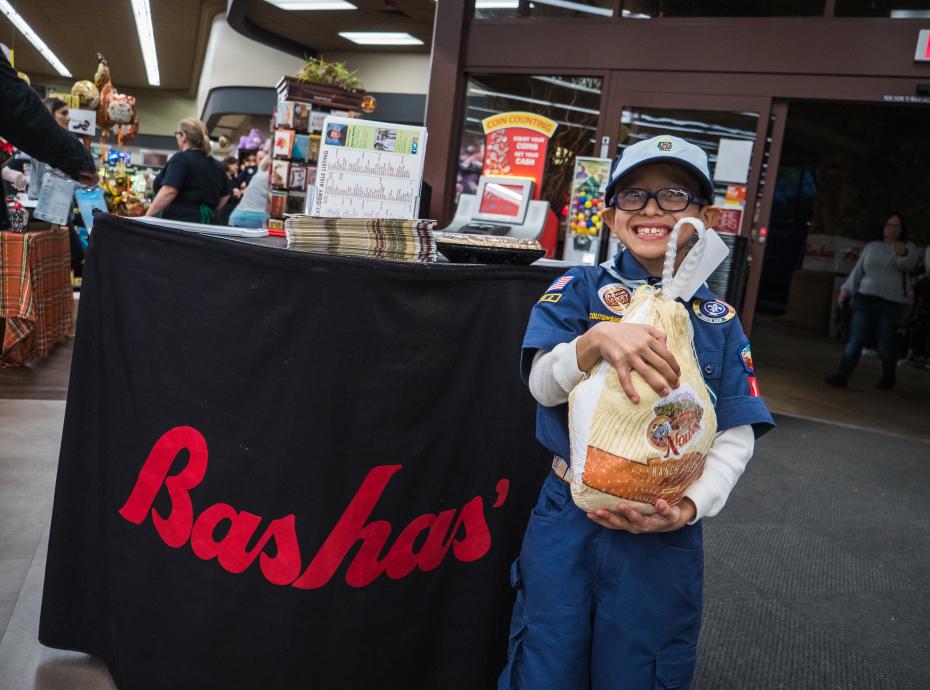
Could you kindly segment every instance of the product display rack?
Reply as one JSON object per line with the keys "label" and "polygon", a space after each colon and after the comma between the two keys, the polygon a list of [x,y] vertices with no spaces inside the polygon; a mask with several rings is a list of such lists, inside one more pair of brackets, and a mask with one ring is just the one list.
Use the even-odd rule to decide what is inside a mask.
{"label": "product display rack", "polygon": [[293,77],[283,77],[276,86],[277,102],[272,119],[272,159],[269,171],[269,186],[266,209],[269,216],[267,227],[271,234],[283,234],[285,214],[306,213],[308,196],[315,190],[316,167],[322,135],[322,123],[326,116],[361,117],[365,91],[347,90],[327,84],[299,80]]}

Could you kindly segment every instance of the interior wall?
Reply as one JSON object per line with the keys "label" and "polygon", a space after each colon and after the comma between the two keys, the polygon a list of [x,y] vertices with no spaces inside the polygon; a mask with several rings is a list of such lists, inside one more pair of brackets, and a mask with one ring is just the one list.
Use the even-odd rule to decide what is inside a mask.
{"label": "interior wall", "polygon": [[[250,86],[273,87],[283,75],[297,73],[305,61],[301,59],[252,40],[233,30],[222,13],[213,20],[196,97],[196,112],[201,113],[210,88],[221,86]],[[426,94],[428,90],[430,63],[429,55],[339,52],[324,54],[324,60],[344,62],[351,70],[356,71],[368,91],[382,93]]]}
{"label": "interior wall", "polygon": [[272,48],[241,35],[230,27],[223,13],[213,19],[196,96],[196,113],[202,113],[209,89],[221,86],[251,86],[274,87],[282,75],[296,73],[304,63],[302,59]]}

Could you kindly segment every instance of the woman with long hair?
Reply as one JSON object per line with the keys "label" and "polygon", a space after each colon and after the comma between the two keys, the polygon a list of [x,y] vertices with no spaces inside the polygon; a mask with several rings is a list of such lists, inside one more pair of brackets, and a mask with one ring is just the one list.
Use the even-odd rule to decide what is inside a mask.
{"label": "woman with long hair", "polygon": [[845,387],[859,360],[864,346],[873,339],[877,342],[881,363],[882,374],[875,387],[882,390],[892,389],[896,382],[897,352],[895,334],[907,304],[909,289],[908,274],[916,265],[919,259],[916,247],[908,241],[907,226],[903,214],[891,213],[884,222],[882,239],[867,244],[849,277],[842,286],[838,296],[839,305],[843,305],[853,298],[853,310],[849,336],[837,372],[826,378],[827,383],[836,387]]}
{"label": "woman with long hair", "polygon": [[212,157],[209,138],[204,124],[199,120],[192,118],[183,118],[179,123],[175,134],[179,152],[171,157],[165,167],[156,177],[153,184],[155,195],[146,215],[162,217],[168,219],[209,224],[213,222],[217,212],[228,200],[228,189],[226,179],[219,163]]}

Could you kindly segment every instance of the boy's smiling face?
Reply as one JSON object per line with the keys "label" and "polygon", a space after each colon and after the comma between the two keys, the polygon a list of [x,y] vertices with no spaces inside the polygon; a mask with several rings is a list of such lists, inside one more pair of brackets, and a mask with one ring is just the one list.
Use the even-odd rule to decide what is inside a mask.
{"label": "boy's smiling face", "polygon": [[[650,198],[645,207],[637,211],[624,211],[611,206],[601,214],[613,232],[652,275],[661,276],[667,246],[671,231],[679,220],[686,217],[697,217],[710,229],[719,219],[720,211],[718,207],[692,204],[682,211],[671,212],[662,210],[655,199]],[[670,163],[653,163],[634,170],[625,176],[617,187],[617,191],[633,188],[654,192],[669,188],[685,189],[695,196],[700,196],[698,184],[683,167]],[[676,266],[682,261],[686,252],[682,251],[695,231],[690,225],[683,226],[677,240],[678,251]]]}

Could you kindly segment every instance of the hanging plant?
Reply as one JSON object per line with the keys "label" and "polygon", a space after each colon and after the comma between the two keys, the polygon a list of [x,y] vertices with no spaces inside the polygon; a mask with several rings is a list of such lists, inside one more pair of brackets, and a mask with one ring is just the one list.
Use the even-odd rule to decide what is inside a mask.
{"label": "hanging plant", "polygon": [[328,62],[320,58],[308,58],[296,76],[299,81],[311,81],[329,84],[348,90],[363,90],[363,85],[355,72],[348,69],[345,64],[337,62]]}

